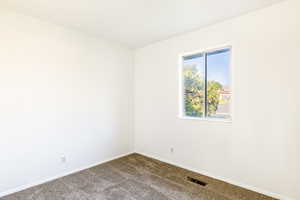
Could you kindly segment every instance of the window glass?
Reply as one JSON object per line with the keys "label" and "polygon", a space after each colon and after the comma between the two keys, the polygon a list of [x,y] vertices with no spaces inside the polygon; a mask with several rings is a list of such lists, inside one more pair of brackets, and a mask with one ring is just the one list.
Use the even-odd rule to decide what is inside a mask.
{"label": "window glass", "polygon": [[204,58],[203,54],[197,54],[199,55],[187,56],[189,57],[184,57],[183,64],[183,81],[184,89],[183,87],[184,97],[184,111],[186,116],[193,117],[204,117],[205,111],[205,71]]}
{"label": "window glass", "polygon": [[187,56],[183,57],[182,77],[183,83],[183,115],[188,117],[207,118],[230,119],[231,88],[230,87],[230,49],[224,49],[220,50]]}
{"label": "window glass", "polygon": [[213,118],[217,118],[230,119],[230,103],[231,99],[230,78],[230,52],[229,48],[224,50],[218,51],[207,54],[207,112],[207,116]]}

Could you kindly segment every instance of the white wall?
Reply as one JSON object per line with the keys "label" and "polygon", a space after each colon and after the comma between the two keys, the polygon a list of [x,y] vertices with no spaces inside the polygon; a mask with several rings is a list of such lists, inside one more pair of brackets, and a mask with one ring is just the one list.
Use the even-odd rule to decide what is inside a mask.
{"label": "white wall", "polygon": [[[133,150],[132,104],[133,92],[133,54],[131,50],[114,43],[90,37],[72,30],[13,13],[1,7],[0,12],[0,141],[0,196],[45,180],[79,169],[84,168],[129,152]],[[65,154],[67,161],[64,165],[59,160]]]}
{"label": "white wall", "polygon": [[[296,0],[289,0],[271,7],[248,14],[204,29],[156,43],[137,50],[135,60],[135,147],[137,152],[152,156],[229,181],[278,197],[300,199],[299,183],[300,177],[300,162],[299,158],[300,146],[300,123],[299,119],[300,107],[299,79],[300,69],[299,53],[300,49],[300,2]],[[189,120],[182,120],[177,117],[179,104],[178,55],[183,53],[224,46],[222,45],[232,45],[233,105],[233,122],[229,123]],[[171,146],[175,149],[174,154],[169,153]]]}

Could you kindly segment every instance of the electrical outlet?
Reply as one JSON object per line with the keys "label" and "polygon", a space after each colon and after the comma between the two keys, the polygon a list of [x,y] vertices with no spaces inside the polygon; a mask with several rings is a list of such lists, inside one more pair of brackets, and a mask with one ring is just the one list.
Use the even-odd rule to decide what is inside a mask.
{"label": "electrical outlet", "polygon": [[66,156],[61,156],[61,163],[66,163]]}
{"label": "electrical outlet", "polygon": [[174,148],[172,146],[170,149],[170,153],[173,154],[174,152]]}

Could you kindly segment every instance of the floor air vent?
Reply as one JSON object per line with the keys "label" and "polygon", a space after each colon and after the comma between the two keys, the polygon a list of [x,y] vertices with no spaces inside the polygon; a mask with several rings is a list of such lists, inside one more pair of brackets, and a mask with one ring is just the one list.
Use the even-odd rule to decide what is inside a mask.
{"label": "floor air vent", "polygon": [[208,184],[202,181],[188,176],[187,179],[188,181],[199,185],[204,187],[205,186]]}

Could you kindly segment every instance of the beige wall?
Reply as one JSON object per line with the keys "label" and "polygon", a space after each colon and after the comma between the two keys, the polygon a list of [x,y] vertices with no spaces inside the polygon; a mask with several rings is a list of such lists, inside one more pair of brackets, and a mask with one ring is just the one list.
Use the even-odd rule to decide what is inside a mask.
{"label": "beige wall", "polygon": [[[69,173],[127,153],[133,151],[132,111],[133,55],[131,50],[114,43],[90,37],[77,32],[8,11],[0,8],[0,148],[0,196]],[[61,156],[66,156],[66,163],[61,163]]]}
{"label": "beige wall", "polygon": [[[300,149],[300,125],[299,121],[300,105],[299,81],[300,67],[299,51],[300,47],[300,2],[296,0],[289,0],[265,9],[261,10],[190,33],[153,44],[137,50],[135,57],[135,147],[137,152],[152,156],[219,178],[283,199],[300,199],[299,183],[300,177],[299,171],[300,167],[299,155]],[[200,51],[225,45],[232,45],[232,52],[233,122],[229,123],[191,120],[178,119],[179,97],[178,55],[188,52]],[[174,153],[170,153],[170,148],[174,148]]]}

